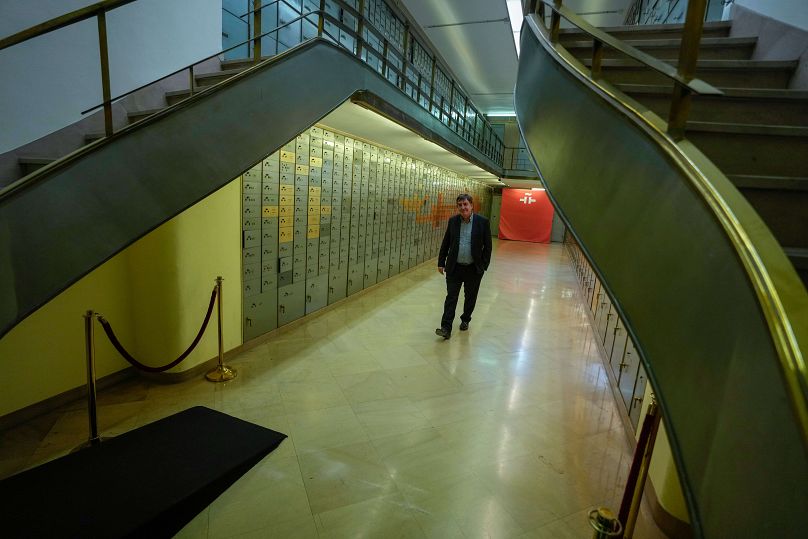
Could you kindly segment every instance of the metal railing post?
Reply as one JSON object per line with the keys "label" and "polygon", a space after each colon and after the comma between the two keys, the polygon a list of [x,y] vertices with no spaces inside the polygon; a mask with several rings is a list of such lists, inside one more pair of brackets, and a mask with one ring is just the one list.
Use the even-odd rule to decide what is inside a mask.
{"label": "metal railing post", "polygon": [[193,96],[195,83],[194,66],[192,65],[190,66],[189,67],[189,87],[190,95]]}
{"label": "metal railing post", "polygon": [[[695,75],[698,59],[699,47],[703,29],[707,0],[690,0],[688,4],[685,24],[682,37],[677,71],[682,78],[689,82]],[[690,89],[680,84],[675,84],[668,121],[668,132],[675,138],[682,138],[689,114],[691,99],[691,93]]]}
{"label": "metal railing post", "polygon": [[318,18],[318,37],[322,37],[324,34],[325,10],[325,0],[320,0],[319,10],[320,12]]}
{"label": "metal railing post", "polygon": [[594,79],[600,78],[601,74],[601,70],[603,55],[603,42],[594,37],[593,42],[592,62],[591,69],[591,78]]}
{"label": "metal railing post", "polygon": [[86,445],[93,446],[100,444],[101,440],[98,433],[97,410],[97,398],[96,385],[95,362],[94,335],[93,321],[96,315],[95,311],[89,310],[84,314],[86,360],[87,389],[89,431],[89,438]]}
{"label": "metal railing post", "polygon": [[253,37],[254,35],[253,46],[253,61],[256,63],[260,62],[262,53],[261,48],[261,44],[262,38],[260,37],[262,33],[261,26],[261,0],[253,0],[253,24],[254,30]]}
{"label": "metal railing post", "polygon": [[432,60],[431,75],[430,82],[429,101],[429,105],[428,109],[430,113],[432,113],[434,93],[434,87],[436,68],[437,61],[436,60],[436,56],[432,55]]}
{"label": "metal railing post", "polygon": [[[553,10],[551,17],[551,25],[550,32],[551,42],[554,43],[558,42],[560,27],[560,23],[561,17],[557,10]],[[562,0],[554,0],[554,4],[557,8],[562,6]]]}
{"label": "metal railing post", "polygon": [[112,111],[111,106],[111,92],[107,35],[105,13],[106,12],[102,11],[97,14],[101,75],[104,117],[105,135],[108,137],[113,134]]}
{"label": "metal railing post", "polygon": [[365,0],[359,0],[358,9],[359,17],[358,15],[357,32],[357,41],[356,54],[358,58],[362,59],[362,49],[364,26],[364,10]]}

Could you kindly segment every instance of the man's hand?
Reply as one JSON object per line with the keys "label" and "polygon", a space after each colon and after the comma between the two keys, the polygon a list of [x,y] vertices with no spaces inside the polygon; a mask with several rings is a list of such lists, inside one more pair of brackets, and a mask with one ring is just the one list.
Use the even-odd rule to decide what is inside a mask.
{"label": "man's hand", "polygon": [[444,274],[444,267],[437,267],[438,271],[440,274]]}

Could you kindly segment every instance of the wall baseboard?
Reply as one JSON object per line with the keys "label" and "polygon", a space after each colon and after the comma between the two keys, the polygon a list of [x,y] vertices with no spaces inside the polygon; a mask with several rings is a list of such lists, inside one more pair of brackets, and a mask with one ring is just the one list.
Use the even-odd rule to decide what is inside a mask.
{"label": "wall baseboard", "polygon": [[[55,410],[67,404],[86,398],[86,385],[82,385],[10,413],[0,417],[0,431],[9,429]],[[97,379],[96,388],[99,392],[131,378],[138,372],[132,367],[128,367]]]}
{"label": "wall baseboard", "polygon": [[[162,384],[174,384],[183,382],[193,378],[200,377],[218,364],[218,357],[214,357],[184,371],[178,372],[150,373],[139,371],[131,366],[98,379],[96,383],[97,391],[100,392],[135,376],[140,376],[148,380]],[[86,398],[86,385],[82,385],[0,417],[0,431],[4,431],[51,412],[63,406],[82,399]],[[300,326],[300,325],[328,312],[348,299],[361,296],[382,284],[390,282],[388,278],[307,315],[235,347],[223,354],[225,363],[232,360],[240,354]],[[425,264],[434,263],[437,258],[433,257],[392,277],[404,276]]]}

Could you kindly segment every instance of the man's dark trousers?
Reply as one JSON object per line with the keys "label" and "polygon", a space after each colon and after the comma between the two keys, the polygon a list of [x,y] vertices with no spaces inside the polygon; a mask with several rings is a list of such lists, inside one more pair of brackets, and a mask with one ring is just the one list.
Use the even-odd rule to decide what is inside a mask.
{"label": "man's dark trousers", "polygon": [[444,310],[441,322],[441,327],[451,331],[461,286],[464,288],[464,300],[463,313],[460,320],[467,323],[471,322],[471,315],[475,307],[478,293],[483,274],[479,272],[474,264],[464,265],[460,264],[456,264],[452,273],[446,273],[447,291],[447,295],[444,306]]}

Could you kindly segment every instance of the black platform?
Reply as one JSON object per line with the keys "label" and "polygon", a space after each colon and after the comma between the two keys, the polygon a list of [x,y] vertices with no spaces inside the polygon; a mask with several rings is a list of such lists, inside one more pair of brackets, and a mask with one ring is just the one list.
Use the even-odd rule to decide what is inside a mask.
{"label": "black platform", "polygon": [[171,537],[242,475],[281,443],[285,435],[203,407],[195,407],[114,438],[98,446],[85,449],[0,481],[0,536],[11,537]]}

